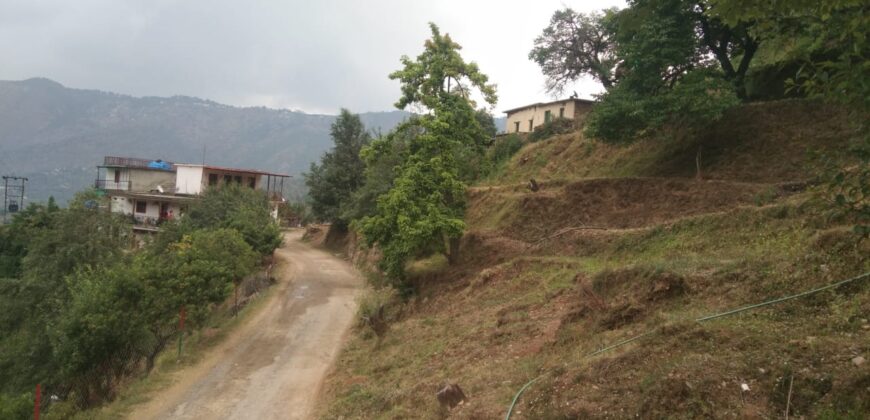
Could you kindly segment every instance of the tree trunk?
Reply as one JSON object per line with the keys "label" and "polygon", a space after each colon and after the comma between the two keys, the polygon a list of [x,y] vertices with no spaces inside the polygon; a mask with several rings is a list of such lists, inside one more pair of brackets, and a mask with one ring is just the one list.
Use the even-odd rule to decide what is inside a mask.
{"label": "tree trunk", "polygon": [[448,238],[448,256],[447,254],[449,264],[453,265],[457,263],[459,259],[461,237],[454,237],[452,238]]}

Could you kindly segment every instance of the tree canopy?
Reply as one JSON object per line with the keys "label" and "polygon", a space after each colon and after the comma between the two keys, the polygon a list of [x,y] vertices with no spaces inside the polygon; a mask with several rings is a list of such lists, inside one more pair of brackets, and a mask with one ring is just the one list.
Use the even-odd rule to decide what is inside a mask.
{"label": "tree canopy", "polygon": [[[425,252],[444,251],[454,257],[458,251],[458,240],[464,230],[465,184],[462,177],[473,177],[467,163],[475,156],[483,156],[481,145],[487,140],[487,134],[479,121],[475,111],[474,95],[479,95],[488,104],[493,105],[497,99],[495,88],[474,62],[466,63],[459,54],[461,47],[446,34],[442,35],[437,25],[430,24],[432,37],[425,42],[424,51],[415,59],[401,57],[403,68],[391,74],[390,78],[400,81],[402,94],[396,106],[401,109],[411,106],[417,106],[428,111],[414,122],[420,129],[407,139],[407,148],[401,162],[395,169],[395,177],[389,190],[378,198],[375,213],[358,221],[358,225],[368,244],[378,243],[383,251],[381,266],[387,275],[401,288],[405,288],[405,265],[408,259]],[[370,154],[391,151],[390,143],[376,143]]]}
{"label": "tree canopy", "polygon": [[343,108],[340,114],[331,127],[331,136],[334,142],[334,147],[322,156],[319,164],[312,162],[309,172],[305,174],[305,181],[309,189],[310,202],[312,211],[318,219],[345,226],[348,221],[343,215],[352,206],[351,198],[356,190],[360,188],[364,180],[365,164],[360,156],[360,150],[369,143],[371,138],[359,116]]}

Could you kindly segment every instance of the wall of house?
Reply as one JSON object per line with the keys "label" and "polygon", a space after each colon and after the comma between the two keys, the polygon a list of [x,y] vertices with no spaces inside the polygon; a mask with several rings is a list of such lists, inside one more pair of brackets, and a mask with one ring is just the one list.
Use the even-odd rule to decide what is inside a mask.
{"label": "wall of house", "polygon": [[115,213],[118,213],[126,215],[132,215],[134,210],[133,204],[132,200],[126,197],[118,196],[109,196],[110,202],[110,210]]}
{"label": "wall of house", "polygon": [[175,185],[177,194],[199,195],[203,190],[204,184],[207,180],[204,181],[203,171],[203,167],[199,166],[178,166],[177,168]]}
{"label": "wall of house", "polygon": [[174,192],[176,175],[174,172],[158,170],[138,169],[128,168],[125,170],[129,171],[130,191],[141,192],[145,192],[157,190],[159,185],[165,192]]}
{"label": "wall of house", "polygon": [[[534,106],[519,110],[508,115],[506,121],[506,133],[512,133],[517,132],[524,133],[528,133],[545,122],[547,110],[551,115],[551,119],[562,117],[577,120],[578,124],[584,120],[586,115],[593,105],[572,100],[565,101],[539,106]],[[519,130],[517,130],[517,123],[519,123]],[[562,111],[560,115],[560,108]]]}
{"label": "wall of house", "polygon": [[257,174],[231,171],[225,171],[217,169],[208,168],[204,168],[202,178],[203,188],[207,188],[209,185],[209,180],[211,175],[217,176],[217,184],[218,186],[226,184],[225,176],[230,176],[231,178],[230,182],[236,182],[236,177],[241,177],[241,186],[249,186],[252,178],[254,182],[254,188],[258,189],[262,188],[265,181],[265,177]]}

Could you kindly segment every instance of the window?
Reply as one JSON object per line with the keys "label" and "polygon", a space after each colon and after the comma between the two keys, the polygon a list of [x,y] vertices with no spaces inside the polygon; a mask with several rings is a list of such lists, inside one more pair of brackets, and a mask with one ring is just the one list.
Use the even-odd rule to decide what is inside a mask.
{"label": "window", "polygon": [[114,181],[116,184],[120,183],[120,170],[116,169],[114,171]]}
{"label": "window", "polygon": [[545,112],[545,116],[544,117],[545,123],[550,122],[552,118],[552,114],[550,110],[546,110]]}
{"label": "window", "polygon": [[208,179],[208,185],[211,186],[216,186],[218,183],[218,175],[216,174],[209,174]]}
{"label": "window", "polygon": [[229,184],[231,181],[232,183],[232,176],[230,175],[225,175],[224,174],[223,179],[224,184]]}
{"label": "window", "polygon": [[521,122],[517,121],[515,123],[515,132],[519,133],[518,132],[520,131],[520,123]]}
{"label": "window", "polygon": [[234,182],[235,182],[240,185],[241,185],[242,181],[242,176],[235,176],[234,178]]}
{"label": "window", "polygon": [[530,132],[533,131],[533,121],[535,120],[531,119],[529,121],[529,130]]}
{"label": "window", "polygon": [[145,201],[136,201],[135,208],[135,212],[141,214],[142,214],[146,213],[147,207],[147,202]]}
{"label": "window", "polygon": [[248,177],[248,185],[250,188],[255,189],[256,187],[256,178],[254,177]]}
{"label": "window", "polygon": [[559,112],[559,118],[564,118],[564,112],[565,108],[564,107],[560,107]]}

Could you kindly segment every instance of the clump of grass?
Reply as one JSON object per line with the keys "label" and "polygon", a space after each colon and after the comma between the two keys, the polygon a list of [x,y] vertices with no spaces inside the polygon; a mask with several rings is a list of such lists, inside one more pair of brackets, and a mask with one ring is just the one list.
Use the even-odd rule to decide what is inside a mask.
{"label": "clump of grass", "polygon": [[359,302],[358,317],[358,326],[374,333],[378,339],[378,345],[389,328],[389,322],[395,315],[395,310],[401,303],[401,299],[398,292],[393,288],[388,286],[377,289],[373,289],[363,295]]}

